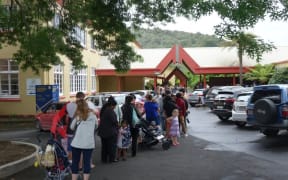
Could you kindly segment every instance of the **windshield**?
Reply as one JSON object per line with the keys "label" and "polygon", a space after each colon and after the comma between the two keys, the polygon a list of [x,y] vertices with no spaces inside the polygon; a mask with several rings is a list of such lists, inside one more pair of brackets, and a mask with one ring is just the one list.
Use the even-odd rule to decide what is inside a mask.
{"label": "windshield", "polygon": [[251,98],[251,103],[255,103],[258,100],[264,98],[272,100],[273,102],[277,104],[281,103],[281,90],[279,89],[275,89],[271,90],[259,90],[255,91]]}

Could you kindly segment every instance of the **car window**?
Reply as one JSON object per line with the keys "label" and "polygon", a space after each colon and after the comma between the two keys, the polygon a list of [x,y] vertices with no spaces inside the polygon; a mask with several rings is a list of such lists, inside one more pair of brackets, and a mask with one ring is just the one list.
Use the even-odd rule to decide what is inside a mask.
{"label": "car window", "polygon": [[281,90],[279,89],[275,90],[276,89],[272,90],[258,90],[254,92],[251,98],[251,103],[255,103],[256,101],[260,99],[265,98],[272,100],[273,102],[277,104],[281,103]]}
{"label": "car window", "polygon": [[192,94],[197,95],[199,94],[200,96],[202,94],[203,96],[203,90],[196,90],[192,92]]}
{"label": "car window", "polygon": [[233,95],[234,93],[230,91],[219,91],[218,94],[226,94]]}
{"label": "car window", "polygon": [[125,95],[121,96],[115,96],[115,100],[117,101],[117,104],[124,104],[125,102]]}
{"label": "car window", "polygon": [[238,95],[237,99],[236,100],[236,101],[247,102],[251,95],[252,94],[242,94]]}
{"label": "car window", "polygon": [[219,90],[220,89],[212,89],[211,92],[206,93],[209,94],[214,94],[214,95],[218,94]]}
{"label": "car window", "polygon": [[95,106],[99,106],[99,102],[100,104],[99,100],[99,96],[96,96],[92,97],[87,97],[86,100],[91,101],[93,103],[94,103]]}

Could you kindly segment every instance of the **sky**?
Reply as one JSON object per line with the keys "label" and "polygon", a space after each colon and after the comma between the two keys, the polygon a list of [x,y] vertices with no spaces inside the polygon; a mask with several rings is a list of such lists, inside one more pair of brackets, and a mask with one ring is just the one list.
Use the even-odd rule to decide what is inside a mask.
{"label": "sky", "polygon": [[[268,18],[267,20],[259,22],[253,29],[250,29],[246,32],[250,32],[256,35],[262,39],[266,42],[273,42],[274,45],[279,46],[288,46],[288,21],[284,22],[284,21],[271,22]],[[210,35],[214,34],[214,29],[213,27],[221,22],[221,19],[216,15],[212,15],[210,16],[206,16],[197,21],[189,20],[183,17],[177,17],[176,20],[176,24],[172,23],[165,25],[158,25],[159,28],[167,30],[176,30],[195,33],[199,32],[203,34],[208,34]]]}

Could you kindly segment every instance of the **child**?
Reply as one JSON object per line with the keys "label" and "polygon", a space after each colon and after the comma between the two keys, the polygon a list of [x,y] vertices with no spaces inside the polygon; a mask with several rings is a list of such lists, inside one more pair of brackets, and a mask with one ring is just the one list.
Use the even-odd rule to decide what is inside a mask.
{"label": "child", "polygon": [[171,138],[173,147],[174,146],[179,145],[178,138],[180,136],[179,125],[178,114],[179,116],[179,111],[178,109],[174,109],[172,112],[172,116],[167,119],[168,120],[170,124],[169,135]]}
{"label": "child", "polygon": [[161,133],[161,129],[160,126],[157,125],[155,121],[151,121],[150,125],[149,125],[148,129],[157,133],[157,134]]}
{"label": "child", "polygon": [[127,160],[126,159],[126,154],[131,142],[131,138],[130,129],[126,121],[122,119],[120,128],[119,130],[117,146],[118,148],[118,155],[117,159],[119,159],[122,154],[123,161]]}

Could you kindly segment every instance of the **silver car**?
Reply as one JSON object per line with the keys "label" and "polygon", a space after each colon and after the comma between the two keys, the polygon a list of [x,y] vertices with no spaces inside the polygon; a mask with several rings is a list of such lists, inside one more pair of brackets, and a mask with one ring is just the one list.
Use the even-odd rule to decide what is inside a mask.
{"label": "silver car", "polygon": [[206,89],[195,89],[192,93],[188,93],[188,102],[193,108],[196,104],[203,105],[204,105],[204,90]]}
{"label": "silver car", "polygon": [[247,121],[247,117],[246,110],[248,102],[249,99],[253,92],[254,91],[247,91],[249,92],[244,92],[237,95],[236,99],[233,104],[232,115],[232,119],[238,127],[244,127],[246,125]]}

